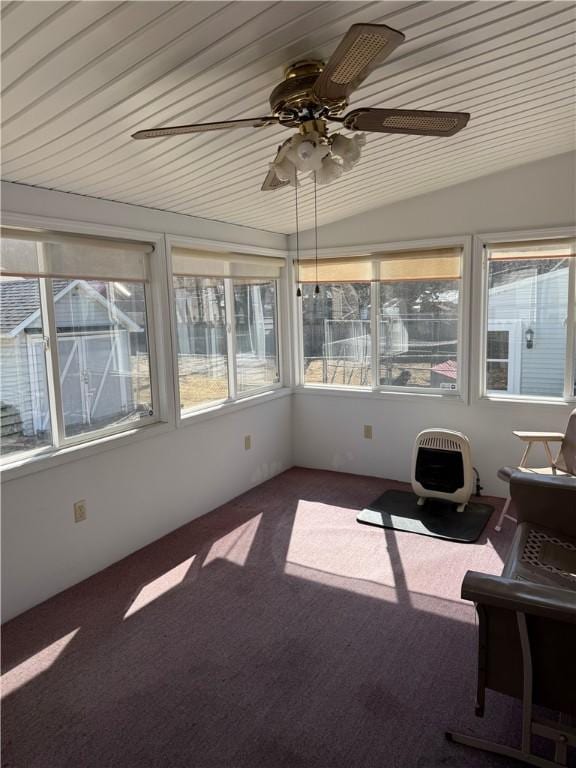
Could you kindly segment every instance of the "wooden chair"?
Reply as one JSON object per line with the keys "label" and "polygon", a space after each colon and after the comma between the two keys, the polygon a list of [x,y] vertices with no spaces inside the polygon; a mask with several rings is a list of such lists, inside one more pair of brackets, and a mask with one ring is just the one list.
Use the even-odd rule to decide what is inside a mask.
{"label": "wooden chair", "polygon": [[[550,476],[576,476],[576,408],[570,414],[565,433],[549,432],[535,432],[515,431],[513,434],[526,444],[520,464],[516,467],[503,467],[498,472],[498,477],[509,484],[513,472],[519,471],[531,474]],[[526,467],[527,461],[531,448],[536,443],[543,443],[549,463],[549,467]],[[509,493],[495,528],[496,531],[500,531],[505,518],[514,519],[507,514],[512,499]],[[556,460],[553,457],[548,443],[560,443],[560,448]]]}

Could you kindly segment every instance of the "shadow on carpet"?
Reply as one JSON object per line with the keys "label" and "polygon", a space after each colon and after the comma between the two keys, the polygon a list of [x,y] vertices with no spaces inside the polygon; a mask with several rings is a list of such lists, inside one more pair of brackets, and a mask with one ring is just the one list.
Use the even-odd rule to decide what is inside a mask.
{"label": "shadow on carpet", "polygon": [[464,543],[473,543],[477,541],[494,510],[492,505],[474,502],[469,503],[463,512],[456,512],[456,504],[438,499],[427,499],[423,506],[418,506],[416,495],[406,491],[390,490],[384,493],[368,506],[358,513],[356,520],[360,523]]}

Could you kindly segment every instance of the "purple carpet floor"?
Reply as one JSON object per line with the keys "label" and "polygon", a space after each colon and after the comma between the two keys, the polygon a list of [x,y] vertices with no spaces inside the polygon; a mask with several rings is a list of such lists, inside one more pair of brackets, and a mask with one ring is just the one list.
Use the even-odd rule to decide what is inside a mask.
{"label": "purple carpet floor", "polygon": [[[467,569],[499,574],[514,527],[509,520],[499,535],[490,523],[478,543],[469,545],[360,525],[355,514],[388,488],[406,488],[402,483],[295,467],[5,624],[3,635],[3,765],[7,768],[473,768],[518,764],[444,741],[444,730],[451,728],[512,743],[519,733],[520,703],[489,693],[485,719],[473,716],[477,636],[473,606],[459,599],[460,584]],[[499,510],[502,500],[490,499]]]}

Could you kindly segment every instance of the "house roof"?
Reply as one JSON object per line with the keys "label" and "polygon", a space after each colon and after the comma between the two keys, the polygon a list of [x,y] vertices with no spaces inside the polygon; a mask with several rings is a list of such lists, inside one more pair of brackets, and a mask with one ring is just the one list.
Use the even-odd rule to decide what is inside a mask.
{"label": "house roof", "polygon": [[[16,336],[18,332],[28,327],[39,329],[40,323],[33,324],[40,313],[40,294],[37,279],[0,280],[0,335],[7,336]],[[78,284],[91,299],[111,309],[111,314],[115,320],[132,331],[140,331],[140,326],[124,312],[112,305],[93,288],[84,281],[80,280],[60,280],[54,279],[52,283],[53,293],[56,302]]]}
{"label": "house roof", "polygon": [[453,360],[447,360],[432,367],[432,371],[436,373],[440,374],[448,378],[457,379],[457,362]]}
{"label": "house roof", "polygon": [[[0,281],[0,333],[7,336],[40,308],[40,297],[37,279]],[[68,281],[53,280],[53,291],[54,295],[60,294]]]}

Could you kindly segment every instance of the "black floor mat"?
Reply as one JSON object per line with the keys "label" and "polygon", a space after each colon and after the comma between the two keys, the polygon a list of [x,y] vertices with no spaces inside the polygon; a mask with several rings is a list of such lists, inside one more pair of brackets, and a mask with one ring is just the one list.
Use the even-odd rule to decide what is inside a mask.
{"label": "black floor mat", "polygon": [[463,512],[456,512],[456,504],[438,499],[427,499],[423,506],[418,506],[416,495],[406,491],[388,490],[365,509],[358,513],[357,521],[366,524],[466,543],[472,543],[478,540],[494,509],[491,505],[474,502],[469,503]]}

